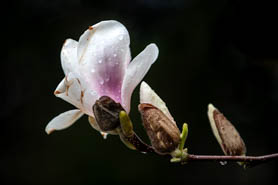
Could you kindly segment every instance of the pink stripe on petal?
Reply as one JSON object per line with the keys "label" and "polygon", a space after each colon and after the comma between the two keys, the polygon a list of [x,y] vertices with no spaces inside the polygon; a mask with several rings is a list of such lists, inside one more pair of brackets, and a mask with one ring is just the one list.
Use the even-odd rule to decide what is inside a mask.
{"label": "pink stripe on petal", "polygon": [[116,21],[103,21],[91,27],[80,37],[79,42],[78,51],[78,55],[80,67],[80,71],[82,71],[82,76],[84,76],[85,80],[89,85],[90,89],[94,89],[100,96],[106,95],[118,102],[121,102],[121,88],[123,79],[127,66],[130,61],[129,36],[128,32],[124,26],[120,23]]}

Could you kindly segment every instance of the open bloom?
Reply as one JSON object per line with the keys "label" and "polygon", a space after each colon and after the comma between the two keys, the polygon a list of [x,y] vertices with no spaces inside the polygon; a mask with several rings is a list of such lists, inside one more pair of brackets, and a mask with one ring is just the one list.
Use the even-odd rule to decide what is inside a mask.
{"label": "open bloom", "polygon": [[67,39],[62,47],[61,56],[62,67],[65,74],[65,78],[59,84],[54,93],[58,97],[74,105],[77,109],[71,110],[61,114],[56,117],[49,122],[46,128],[48,134],[55,130],[60,130],[68,127],[85,114],[89,115],[91,125],[99,131],[102,131],[95,122],[94,115],[92,107],[99,98],[103,96],[108,96],[123,107],[128,114],[130,110],[130,101],[132,93],[135,88],[145,75],[158,56],[158,47],[154,44],[150,44],[136,57],[131,62],[130,47],[129,49],[130,40],[128,32],[122,24],[113,20],[101,22],[92,26],[81,35],[78,42],[71,39]]}

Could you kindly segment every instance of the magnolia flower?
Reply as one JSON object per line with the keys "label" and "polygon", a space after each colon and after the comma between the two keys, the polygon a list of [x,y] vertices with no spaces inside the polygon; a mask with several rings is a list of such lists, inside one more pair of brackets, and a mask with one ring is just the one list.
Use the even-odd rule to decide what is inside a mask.
{"label": "magnolia flower", "polygon": [[95,121],[92,107],[99,98],[103,96],[108,96],[116,102],[120,104],[128,114],[130,110],[130,103],[132,92],[145,75],[158,56],[158,47],[154,44],[149,44],[130,64],[131,58],[129,45],[130,41],[129,34],[126,28],[120,23],[113,20],[101,22],[92,26],[82,34],[78,41],[67,39],[62,47],[61,56],[61,62],[65,77],[59,84],[54,93],[58,97],[74,105],[77,109],[72,110],[62,113],[50,121],[46,127],[46,131],[49,135],[52,131],[64,129],[70,126],[84,114],[88,115],[90,124],[97,130],[103,133]]}

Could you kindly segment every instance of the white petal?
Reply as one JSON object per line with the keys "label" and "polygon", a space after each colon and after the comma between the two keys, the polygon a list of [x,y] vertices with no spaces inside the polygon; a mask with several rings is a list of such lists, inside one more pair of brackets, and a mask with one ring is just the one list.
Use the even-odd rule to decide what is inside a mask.
{"label": "white petal", "polygon": [[[77,57],[77,52],[78,42],[71,39],[67,39],[64,44],[61,53],[61,59],[62,67],[66,76],[66,80],[62,81],[58,86],[54,94],[72,104],[80,109],[85,113],[89,115],[93,115],[92,106],[95,102],[98,97],[96,93],[92,89],[90,85],[91,83],[83,74],[82,68],[80,68]],[[64,91],[66,93],[60,93]]]}
{"label": "white petal", "polygon": [[63,113],[57,116],[49,122],[45,129],[46,133],[49,134],[56,130],[61,130],[69,127],[70,126],[82,116],[83,114],[80,110],[76,109],[77,110],[71,110]]}
{"label": "white petal", "polygon": [[62,80],[56,89],[54,93],[57,97],[61,98],[66,101],[78,108],[85,113],[91,116],[93,116],[92,106],[99,97],[99,96],[95,91],[83,88],[82,85],[82,81],[81,81],[72,74],[74,73],[69,73],[69,75]]}
{"label": "white petal", "polygon": [[150,44],[136,57],[133,60],[129,65],[125,75],[124,78],[122,89],[122,104],[126,111],[128,113],[130,109],[130,101],[132,93],[138,84],[143,78],[153,63],[154,63],[158,56],[158,51],[159,53],[157,46],[154,44]]}
{"label": "white petal", "polygon": [[101,96],[105,95],[109,96],[119,103],[120,100],[121,88],[124,74],[128,64],[130,61],[130,50],[129,48],[130,40],[128,32],[124,26],[120,23],[116,21],[104,21],[92,26],[81,36],[79,40],[78,51],[77,53],[80,66],[82,71],[82,75],[89,81],[92,89],[96,90],[99,95]]}
{"label": "white petal", "polygon": [[65,77],[58,85],[55,90],[54,93],[55,96],[59,96],[58,95],[65,92],[66,90],[66,88]]}
{"label": "white petal", "polygon": [[71,39],[67,39],[64,44],[62,48],[60,58],[61,56],[61,61],[62,67],[64,71],[65,75],[66,75],[70,72],[72,72],[77,71],[78,67],[77,53],[77,49],[78,43],[77,41]]}
{"label": "white petal", "polygon": [[99,99],[99,96],[95,91],[91,90],[87,90],[83,91],[83,97],[82,102],[81,102],[83,107],[83,111],[87,114],[91,116],[93,116],[93,110],[92,108],[95,103],[96,100]]}
{"label": "white petal", "polygon": [[81,88],[80,83],[76,77],[70,73],[69,74],[69,75],[62,80],[56,89],[54,93],[57,97],[61,98],[66,101],[70,103],[76,107],[80,109],[82,109],[82,105],[81,100],[82,96],[81,92]]}
{"label": "white petal", "polygon": [[147,83],[143,81],[141,84],[140,89],[140,103],[146,103],[151,104],[159,109],[171,120],[175,123],[175,122],[168,109],[165,103],[151,88]]}
{"label": "white petal", "polygon": [[217,140],[221,147],[222,147],[222,138],[221,140],[217,127],[216,129],[216,125],[214,120],[213,113],[216,109],[212,104],[209,104],[208,107],[208,116],[209,120],[213,133],[215,136]]}

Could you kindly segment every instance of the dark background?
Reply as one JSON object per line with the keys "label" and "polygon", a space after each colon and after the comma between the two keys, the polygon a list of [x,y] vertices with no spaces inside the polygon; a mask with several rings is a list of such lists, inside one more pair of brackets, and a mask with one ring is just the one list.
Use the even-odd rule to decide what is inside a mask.
{"label": "dark background", "polygon": [[[115,19],[124,24],[129,31],[131,39],[131,51],[134,58],[146,45],[152,42],[156,43],[160,50],[159,58],[144,79],[166,102],[179,127],[186,121],[189,125],[189,137],[186,144],[192,154],[223,154],[212,134],[206,114],[208,103],[212,103],[229,118],[240,132],[247,146],[248,155],[260,155],[278,152],[277,140],[278,72],[277,6],[267,1],[260,2],[235,0],[231,1],[225,0],[164,0],[108,1],[70,0],[66,1],[28,0],[19,2],[12,1],[1,5],[1,39],[2,43],[1,62],[1,99],[0,105],[1,133],[0,184],[28,184],[32,185],[55,184],[171,184],[276,184],[277,161],[245,170],[233,163],[222,166],[218,163],[191,163],[186,165],[172,164],[165,158],[154,155],[145,155],[129,150],[114,136],[108,136],[107,140],[103,140],[99,133],[92,129],[85,116],[70,128],[48,136],[44,131],[45,127],[50,120],[58,114],[73,108],[73,106],[55,97],[53,91],[64,76],[60,63],[60,50],[65,39],[72,38],[76,40],[89,26],[104,20]],[[137,87],[132,99],[132,109],[131,114],[135,129],[142,138],[147,141],[146,135],[142,127],[137,107],[139,96]]]}

